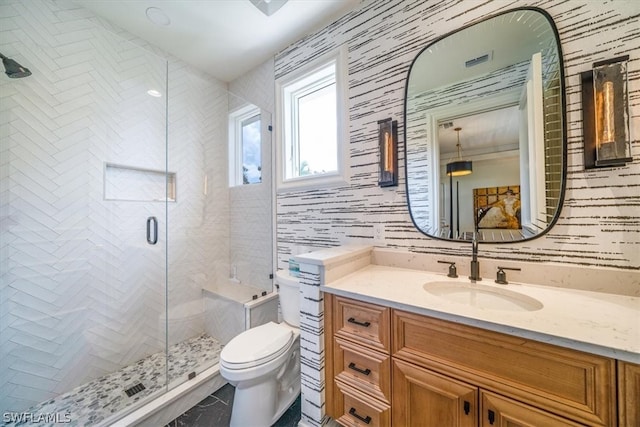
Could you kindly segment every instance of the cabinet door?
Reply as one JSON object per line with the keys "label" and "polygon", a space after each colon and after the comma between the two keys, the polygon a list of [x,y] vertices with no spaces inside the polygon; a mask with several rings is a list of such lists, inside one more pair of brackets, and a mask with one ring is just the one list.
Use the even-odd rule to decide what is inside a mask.
{"label": "cabinet door", "polygon": [[581,426],[581,425],[568,420],[521,403],[493,393],[481,390],[480,419],[480,426],[483,427],[552,427]]}
{"label": "cabinet door", "polygon": [[413,365],[393,359],[392,423],[394,426],[435,427],[447,426],[456,427],[471,427],[477,425],[477,413],[478,389],[470,385]]}
{"label": "cabinet door", "polygon": [[619,361],[618,364],[618,383],[620,412],[620,426],[640,427],[640,365]]}

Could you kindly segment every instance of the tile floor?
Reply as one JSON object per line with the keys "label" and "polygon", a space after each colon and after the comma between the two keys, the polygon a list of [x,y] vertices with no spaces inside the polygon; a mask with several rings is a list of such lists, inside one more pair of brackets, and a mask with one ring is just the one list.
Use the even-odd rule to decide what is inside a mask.
{"label": "tile floor", "polygon": [[[235,388],[228,384],[223,387],[177,418],[164,427],[225,427],[229,426]],[[274,425],[274,427],[296,427],[301,417],[301,402],[300,395],[294,403],[282,416]]]}

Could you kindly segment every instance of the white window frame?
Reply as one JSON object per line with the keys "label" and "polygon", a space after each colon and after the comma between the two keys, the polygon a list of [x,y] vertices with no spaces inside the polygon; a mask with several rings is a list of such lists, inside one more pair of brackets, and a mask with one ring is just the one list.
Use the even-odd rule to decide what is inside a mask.
{"label": "white window frame", "polygon": [[[255,116],[260,116],[261,112],[260,108],[254,105],[248,105],[239,109],[229,113],[229,151],[229,187],[241,186],[245,185],[243,181],[243,163],[242,140],[242,126],[243,122]],[[250,185],[261,184],[259,183],[254,183]],[[262,142],[261,144],[261,152],[262,150]]]}
{"label": "white window frame", "polygon": [[[347,71],[346,62],[347,54],[346,45],[338,49],[312,61],[295,71],[276,81],[276,118],[275,137],[277,142],[276,147],[276,183],[278,192],[319,188],[330,186],[348,185],[349,179],[348,124]],[[291,136],[294,132],[295,126],[292,118],[287,115],[292,98],[288,93],[293,92],[290,88],[299,86],[307,88],[310,93],[315,83],[308,84],[309,76],[331,65],[335,64],[336,98],[337,152],[337,171],[325,173],[286,178],[287,156],[287,144],[290,144]],[[315,82],[317,87],[321,85],[321,79]]]}

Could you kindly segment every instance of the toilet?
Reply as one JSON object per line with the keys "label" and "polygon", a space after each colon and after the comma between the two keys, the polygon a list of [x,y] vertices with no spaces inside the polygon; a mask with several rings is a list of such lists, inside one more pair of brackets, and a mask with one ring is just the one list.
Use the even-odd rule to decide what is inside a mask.
{"label": "toilet", "polygon": [[299,292],[299,279],[289,275],[287,271],[279,270],[276,275],[283,322],[279,323],[271,322],[246,330],[235,337],[224,347],[220,355],[220,375],[236,388],[234,398],[230,423],[230,427],[263,426],[271,426],[291,405],[300,393]]}

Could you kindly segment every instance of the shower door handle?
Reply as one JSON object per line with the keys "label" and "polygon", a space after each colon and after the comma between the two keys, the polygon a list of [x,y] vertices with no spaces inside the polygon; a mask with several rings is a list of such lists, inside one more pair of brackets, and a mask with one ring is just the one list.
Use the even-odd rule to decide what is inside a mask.
{"label": "shower door handle", "polygon": [[[147,218],[146,229],[146,235],[147,243],[151,245],[155,245],[158,240],[158,224],[156,216],[152,216]],[[153,225],[153,232],[152,231],[152,223]]]}

